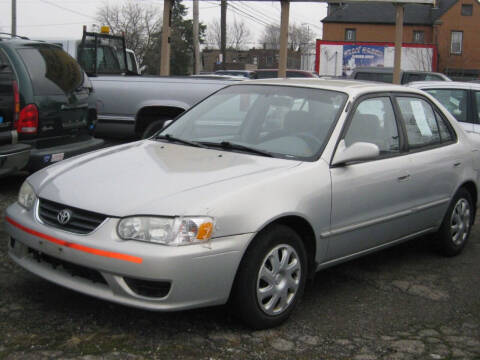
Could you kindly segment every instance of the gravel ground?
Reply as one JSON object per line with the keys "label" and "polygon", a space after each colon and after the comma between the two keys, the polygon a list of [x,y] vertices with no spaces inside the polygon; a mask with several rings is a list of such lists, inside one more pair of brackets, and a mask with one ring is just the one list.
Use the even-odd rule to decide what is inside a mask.
{"label": "gravel ground", "polygon": [[433,252],[427,239],[420,239],[320,272],[308,285],[302,302],[287,323],[280,327],[266,331],[251,331],[229,315],[224,307],[220,307],[173,313],[155,313],[124,307],[79,294],[47,282],[21,269],[10,260],[6,252],[7,236],[3,229],[3,213],[6,206],[15,201],[17,192],[25,176],[19,175],[0,180],[0,359],[197,359],[351,359],[355,360],[398,359],[480,359],[480,226],[476,225],[464,253],[456,258],[444,258]]}

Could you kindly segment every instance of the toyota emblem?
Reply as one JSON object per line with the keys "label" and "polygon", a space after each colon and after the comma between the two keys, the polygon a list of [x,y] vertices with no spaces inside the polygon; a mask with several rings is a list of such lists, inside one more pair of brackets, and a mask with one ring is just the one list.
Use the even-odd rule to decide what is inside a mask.
{"label": "toyota emblem", "polygon": [[70,220],[72,215],[71,211],[67,209],[62,209],[57,215],[57,219],[59,223],[63,225],[67,224]]}

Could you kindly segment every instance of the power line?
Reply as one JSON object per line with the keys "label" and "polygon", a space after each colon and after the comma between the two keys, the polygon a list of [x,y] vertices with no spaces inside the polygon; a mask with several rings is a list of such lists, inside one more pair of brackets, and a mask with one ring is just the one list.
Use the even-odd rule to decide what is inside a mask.
{"label": "power line", "polygon": [[39,0],[42,2],[58,8],[69,12],[96,20],[95,18],[89,15],[79,12],[75,10],[70,9],[57,4],[50,2],[52,1],[44,0]]}

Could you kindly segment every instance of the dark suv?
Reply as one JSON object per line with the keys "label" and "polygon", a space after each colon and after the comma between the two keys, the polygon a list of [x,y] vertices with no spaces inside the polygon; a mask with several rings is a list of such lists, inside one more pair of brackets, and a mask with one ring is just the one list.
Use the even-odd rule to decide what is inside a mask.
{"label": "dark suv", "polygon": [[90,94],[93,90],[89,80],[76,61],[60,48],[50,44],[22,39],[12,39],[0,38],[0,176],[25,168],[32,171],[68,157],[99,148],[103,146],[103,140],[93,138],[89,133],[88,128],[89,123],[88,102]]}

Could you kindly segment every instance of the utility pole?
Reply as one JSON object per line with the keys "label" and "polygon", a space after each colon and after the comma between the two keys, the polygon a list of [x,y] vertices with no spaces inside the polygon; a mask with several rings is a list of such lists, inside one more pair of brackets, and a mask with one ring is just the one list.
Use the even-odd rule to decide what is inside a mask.
{"label": "utility pole", "polygon": [[199,38],[199,4],[198,0],[193,0],[193,32],[194,54],[194,58],[195,62],[194,67],[194,74],[199,74],[201,69],[200,53]]}
{"label": "utility pole", "polygon": [[281,0],[281,14],[280,43],[279,60],[279,64],[278,77],[283,78],[281,77],[286,77],[286,73],[288,52],[288,34],[289,12],[290,4],[289,0]]}
{"label": "utility pole", "polygon": [[11,28],[11,32],[12,36],[15,36],[17,33],[16,28],[17,30],[17,26],[16,22],[17,20],[16,9],[16,0],[12,0],[12,9]]}
{"label": "utility pole", "polygon": [[227,1],[225,0],[221,0],[221,43],[222,65],[222,69],[225,70],[226,68],[226,64],[225,66],[226,60],[226,30],[227,28],[226,23],[227,5]]}
{"label": "utility pole", "polygon": [[401,56],[403,37],[404,5],[400,3],[401,4],[395,4],[396,12],[395,47],[394,59],[394,63],[393,84],[401,84]]}
{"label": "utility pole", "polygon": [[170,32],[171,22],[172,0],[164,0],[163,19],[162,29],[161,46],[160,76],[170,76]]}

